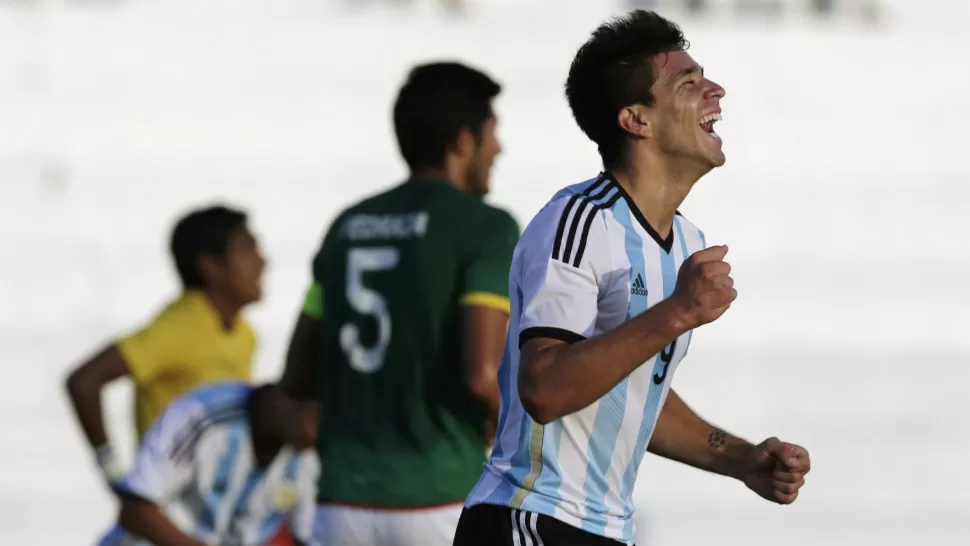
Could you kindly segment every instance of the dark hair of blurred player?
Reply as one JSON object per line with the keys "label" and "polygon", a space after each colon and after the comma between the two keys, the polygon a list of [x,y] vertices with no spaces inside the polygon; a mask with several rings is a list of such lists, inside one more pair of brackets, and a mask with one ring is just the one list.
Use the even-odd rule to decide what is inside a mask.
{"label": "dark hair of blurred player", "polygon": [[258,250],[255,238],[248,228],[246,213],[222,206],[215,206],[192,212],[181,219],[176,225],[172,233],[170,247],[178,275],[185,289],[200,289],[206,291],[216,304],[225,308],[229,317],[233,317],[244,305],[258,301],[261,297],[261,277],[266,262]]}
{"label": "dark hair of blurred player", "polygon": [[417,176],[445,178],[464,191],[477,195],[484,195],[488,192],[491,167],[501,148],[496,136],[496,119],[491,103],[501,90],[500,85],[484,74],[457,63],[437,63],[414,68],[399,93],[393,109],[394,126],[400,152],[412,173]]}
{"label": "dark hair of blurred player", "polygon": [[262,273],[266,264],[248,227],[246,213],[223,206],[214,206],[192,211],[178,221],[172,233],[170,248],[183,289],[152,321],[135,332],[114,342],[69,374],[66,387],[79,421],[104,476],[111,483],[122,473],[106,435],[101,406],[101,391],[108,383],[129,375],[135,382],[135,426],[139,439],[169,402],[200,383],[225,379],[250,380],[255,334],[239,313],[244,306],[260,299]]}
{"label": "dark hair of blurred player", "polygon": [[430,546],[450,544],[465,495],[478,477],[487,445],[494,435],[499,405],[496,372],[502,357],[509,314],[508,271],[520,229],[509,213],[484,203],[493,162],[500,151],[492,103],[501,87],[484,73],[460,64],[447,62],[422,65],[411,70],[395,102],[392,117],[400,151],[411,172],[407,181],[347,207],[335,218],[313,263],[313,281],[293,334],[282,384],[292,396],[305,398],[309,414],[319,410],[318,449],[328,478],[321,480],[316,529],[325,535],[315,538],[325,544],[421,543]]}

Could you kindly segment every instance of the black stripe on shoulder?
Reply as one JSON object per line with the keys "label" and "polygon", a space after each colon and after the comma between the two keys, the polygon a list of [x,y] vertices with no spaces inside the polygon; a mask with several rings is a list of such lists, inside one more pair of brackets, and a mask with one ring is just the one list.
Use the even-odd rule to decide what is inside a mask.
{"label": "black stripe on shoulder", "polygon": [[593,209],[587,217],[584,225],[576,253],[572,263],[573,267],[579,267],[586,247],[589,233],[596,215],[602,210],[611,208],[619,200],[622,195],[619,191],[615,191],[611,197],[605,201],[602,201],[594,205]]}
{"label": "black stripe on shoulder", "polygon": [[579,342],[585,340],[585,336],[576,333],[565,329],[553,327],[531,327],[522,331],[519,336],[519,349],[529,340],[537,338],[547,338],[556,339],[570,344]]}
{"label": "black stripe on shoulder", "polygon": [[212,426],[246,416],[246,409],[235,404],[216,408],[193,420],[175,436],[169,456],[173,462],[182,462],[191,458],[194,448],[205,431]]}
{"label": "black stripe on shoulder", "polygon": [[[569,263],[568,257],[579,219],[587,205],[587,201],[596,189],[608,187],[612,182],[602,174],[582,192],[572,195],[562,211],[553,246],[552,259]],[[570,215],[575,211],[574,219],[567,231]]]}
{"label": "black stripe on shoulder", "polygon": [[[603,198],[610,192],[612,183],[606,179],[606,184],[601,184],[596,192],[588,196],[584,196],[576,210],[571,223],[568,234],[565,251],[563,254],[563,262],[570,263],[569,257],[573,255],[573,247],[580,224],[584,217],[584,213],[587,207],[592,205],[594,207],[585,218],[591,218],[597,212],[596,203]],[[585,233],[580,236],[581,241],[585,239],[586,235]],[[590,222],[584,222],[586,226]]]}
{"label": "black stripe on shoulder", "polygon": [[560,251],[562,244],[562,240],[570,210],[571,210],[575,203],[580,197],[581,194],[576,194],[571,197],[562,211],[553,246],[552,258],[555,260],[560,260]]}

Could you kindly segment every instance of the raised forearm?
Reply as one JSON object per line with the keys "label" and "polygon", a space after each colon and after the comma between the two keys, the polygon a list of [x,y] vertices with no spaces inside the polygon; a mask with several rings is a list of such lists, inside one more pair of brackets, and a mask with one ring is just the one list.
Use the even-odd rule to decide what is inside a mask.
{"label": "raised forearm", "polygon": [[688,325],[682,318],[682,312],[673,300],[668,299],[658,304],[639,316],[608,333],[576,343],[534,348],[524,347],[523,360],[525,364],[519,376],[520,395],[527,410],[536,422],[545,423],[583,409],[603,396],[652,356],[657,354],[669,343],[688,330]]}
{"label": "raised forearm", "polygon": [[159,509],[156,505],[143,500],[131,498],[124,498],[122,504],[121,513],[119,519],[120,526],[128,532],[146,540],[156,546],[206,546],[205,544],[189,536],[175,526]]}
{"label": "raised forearm", "polygon": [[729,434],[705,421],[689,408],[675,392],[671,390],[658,419],[648,450],[656,455],[714,473],[740,479],[753,447],[751,443]]}

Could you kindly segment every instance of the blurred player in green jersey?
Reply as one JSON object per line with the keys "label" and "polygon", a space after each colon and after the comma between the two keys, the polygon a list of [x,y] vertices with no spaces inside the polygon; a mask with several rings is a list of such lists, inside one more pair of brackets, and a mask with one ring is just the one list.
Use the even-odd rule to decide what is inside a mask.
{"label": "blurred player in green jersey", "polygon": [[412,173],[407,181],[345,209],[332,224],[313,263],[313,283],[293,334],[282,383],[291,395],[308,401],[308,413],[318,415],[317,443],[323,469],[313,538],[326,546],[450,545],[465,497],[479,477],[495,428],[499,401],[495,375],[503,353],[509,313],[508,273],[520,228],[509,213],[484,203],[493,161],[500,152],[492,103],[501,87],[484,73],[456,63],[433,63],[413,69],[394,104],[394,122],[399,148]]}

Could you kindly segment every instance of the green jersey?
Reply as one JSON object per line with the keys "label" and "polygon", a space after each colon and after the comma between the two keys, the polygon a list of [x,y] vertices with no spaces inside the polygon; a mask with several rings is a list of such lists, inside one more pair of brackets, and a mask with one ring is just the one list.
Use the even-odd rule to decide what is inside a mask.
{"label": "green jersey", "polygon": [[313,264],[314,283],[304,311],[323,320],[322,359],[318,394],[321,406],[318,448],[323,470],[318,493],[321,501],[387,507],[418,507],[462,501],[480,477],[485,457],[486,408],[469,393],[463,378],[461,340],[461,308],[463,304],[489,305],[508,311],[508,277],[513,251],[520,234],[516,221],[505,211],[491,206],[442,180],[413,179],[357,204],[340,214],[332,225]]}

